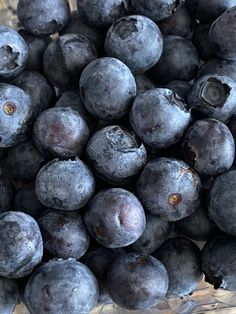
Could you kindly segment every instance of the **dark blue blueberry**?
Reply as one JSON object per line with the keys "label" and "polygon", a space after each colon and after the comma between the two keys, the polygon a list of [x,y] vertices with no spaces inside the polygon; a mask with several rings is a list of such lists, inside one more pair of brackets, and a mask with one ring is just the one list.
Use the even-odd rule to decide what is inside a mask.
{"label": "dark blue blueberry", "polygon": [[115,260],[110,268],[109,268],[107,276],[107,285],[108,291],[113,301],[120,306],[126,309],[133,310],[144,310],[152,307],[160,302],[165,297],[168,287],[168,275],[166,270],[162,263],[155,258],[149,255],[143,256],[137,253],[128,253]]}
{"label": "dark blue blueberry", "polygon": [[5,211],[10,211],[12,208],[12,204],[14,196],[14,188],[12,184],[8,178],[4,177],[0,177],[0,213],[7,212]]}
{"label": "dark blue blueberry", "polygon": [[166,296],[175,296],[182,297],[192,293],[196,289],[202,278],[201,261],[201,251],[193,242],[186,238],[177,237],[168,240],[162,245],[154,255],[158,259],[163,263],[168,273],[169,277],[169,288]]}
{"label": "dark blue blueberry", "polygon": [[89,136],[89,130],[85,122],[78,112],[71,109],[71,108],[56,107],[43,111],[38,117],[34,124],[33,131],[33,136],[34,142],[37,148],[46,156],[52,157],[54,156],[64,158],[68,158],[78,156],[82,154],[84,150],[88,140]]}
{"label": "dark blue blueberry", "polygon": [[168,89],[157,88],[138,95],[135,99],[130,114],[130,122],[133,129],[139,138],[145,143],[152,147],[159,148],[164,148],[172,145],[180,140],[189,124],[191,116],[183,100],[179,96]]}
{"label": "dark blue blueberry", "polygon": [[32,275],[27,284],[25,290],[25,302],[28,309],[31,313],[38,314],[50,314],[54,313],[67,314],[74,314],[79,313],[88,314],[95,306],[97,302],[99,293],[97,281],[91,271],[83,264],[72,259],[67,260],[52,260],[38,268],[36,272]]}
{"label": "dark blue blueberry", "polygon": [[103,190],[95,195],[88,205],[88,209],[85,214],[85,224],[93,238],[102,245],[108,248],[114,248],[125,247],[136,241],[143,233],[146,225],[145,213],[141,204],[134,194],[126,190],[119,188],[110,188],[112,189]]}
{"label": "dark blue blueberry", "polygon": [[151,89],[155,88],[155,86],[153,82],[146,76],[143,74],[138,74],[140,75],[136,75],[135,78],[137,90],[137,95],[138,95]]}
{"label": "dark blue blueberry", "polygon": [[13,313],[16,306],[20,301],[20,295],[18,286],[15,280],[7,278],[1,277],[0,278],[0,313],[3,314],[11,314]]}
{"label": "dark blue blueberry", "polygon": [[1,83],[0,86],[0,118],[1,122],[0,127],[0,147],[10,147],[18,144],[21,142],[25,141],[28,136],[28,129],[32,122],[33,107],[32,103],[31,98],[28,94],[21,89],[12,85]]}
{"label": "dark blue blueberry", "polygon": [[128,67],[122,62],[114,58],[104,57],[106,58],[101,58],[90,63],[83,71],[80,80],[80,87],[81,97],[86,109],[95,117],[102,120],[116,120],[121,118],[128,113],[131,103],[136,94],[136,85],[134,77]]}
{"label": "dark blue blueberry", "polygon": [[199,206],[201,198],[201,181],[197,174],[184,162],[180,160],[172,158],[166,158],[160,157],[149,162],[144,169],[138,181],[137,186],[138,196],[144,207],[152,213],[158,215],[163,219],[169,221],[177,221],[192,214]]}
{"label": "dark blue blueberry", "polygon": [[32,217],[22,212],[17,212],[9,211],[0,215],[0,275],[5,277],[14,278],[19,278],[24,277],[31,273],[37,264],[41,262],[43,251],[43,246],[42,237],[37,223]]}
{"label": "dark blue blueberry", "polygon": [[147,17],[139,15],[133,15],[124,17],[116,21],[110,28],[106,36],[105,45],[106,55],[117,58],[124,62],[134,73],[141,73],[146,71],[155,65],[158,60],[159,60],[163,50],[163,37],[157,25]]}
{"label": "dark blue blueberry", "polygon": [[17,12],[18,18],[20,22],[27,31],[35,35],[46,35],[53,34],[59,31],[67,24],[69,20],[70,12],[69,4],[68,0],[43,0],[45,1],[37,0],[30,0],[32,1],[24,0],[18,0]]}
{"label": "dark blue blueberry", "polygon": [[166,85],[165,84],[165,88],[167,88],[171,90],[178,95],[183,99],[186,100],[187,95],[191,88],[191,86],[187,81],[175,80],[170,82]]}
{"label": "dark blue blueberry", "polygon": [[200,58],[205,61],[212,59],[212,54],[211,47],[209,39],[209,32],[211,25],[207,24],[206,25],[202,24],[198,24],[198,25],[195,30],[193,37],[193,42],[195,46],[196,47]]}
{"label": "dark blue blueberry", "polygon": [[8,27],[0,26],[0,79],[9,79],[15,77],[21,73],[25,67],[27,62],[28,56],[28,48],[26,43],[22,37],[14,30]]}
{"label": "dark blue blueberry", "polygon": [[145,147],[139,140],[134,133],[129,131],[124,128],[117,125],[113,125],[104,128],[94,134],[90,139],[87,146],[86,153],[88,160],[98,175],[104,179],[104,180],[113,184],[125,184],[131,181],[137,175],[138,175],[147,162],[147,155]]}
{"label": "dark blue blueberry", "polygon": [[91,172],[84,162],[78,159],[73,161],[71,160],[62,161],[62,160],[55,159],[42,167],[37,175],[35,185],[36,196],[46,207],[63,210],[76,210],[81,208],[86,205],[86,204],[93,194],[95,189],[95,182]]}

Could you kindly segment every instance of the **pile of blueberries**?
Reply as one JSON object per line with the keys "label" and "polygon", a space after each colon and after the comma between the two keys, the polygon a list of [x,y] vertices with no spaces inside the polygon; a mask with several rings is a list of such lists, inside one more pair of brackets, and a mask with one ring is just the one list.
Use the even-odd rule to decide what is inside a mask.
{"label": "pile of blueberries", "polygon": [[[24,302],[31,314],[87,314],[99,303],[115,303],[128,310],[144,310],[153,307],[165,298],[187,296],[195,290],[203,277],[217,289],[236,290],[236,168],[234,163],[236,134],[236,0],[78,0],[78,10],[70,12],[68,0],[19,0],[17,10],[19,21],[19,31],[0,25],[0,154],[2,174],[0,184],[0,314],[11,314],[18,302]],[[201,252],[196,241],[206,241]]]}

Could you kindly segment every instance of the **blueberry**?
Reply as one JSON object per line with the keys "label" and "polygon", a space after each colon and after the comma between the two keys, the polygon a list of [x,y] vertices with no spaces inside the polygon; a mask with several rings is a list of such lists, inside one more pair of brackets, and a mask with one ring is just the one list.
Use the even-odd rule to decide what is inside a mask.
{"label": "blueberry", "polygon": [[218,230],[214,222],[209,218],[208,211],[206,207],[203,203],[201,203],[194,213],[187,217],[180,220],[176,222],[176,226],[180,234],[181,234],[194,240],[203,241],[205,241],[216,232],[218,231]]}
{"label": "blueberry", "polygon": [[163,263],[168,273],[169,277],[169,288],[166,296],[175,296],[182,297],[192,293],[196,289],[202,278],[201,261],[201,251],[193,242],[186,238],[177,237],[168,240],[164,243],[154,255],[158,259]]}
{"label": "blueberry", "polygon": [[100,244],[108,248],[113,248],[124,247],[136,241],[141,236],[144,231],[146,223],[145,214],[142,206],[138,199],[129,191],[119,188],[113,188],[104,190],[96,194],[92,200],[88,203],[88,209],[85,214],[85,223],[92,237]]}
{"label": "blueberry", "polygon": [[163,220],[157,216],[154,216],[148,213],[147,215],[146,213],[146,227],[143,234],[142,235],[138,240],[131,245],[131,249],[144,255],[152,254],[154,252],[169,238],[173,230],[172,225],[172,224],[168,222]]}
{"label": "blueberry", "polygon": [[105,58],[101,58],[90,63],[84,70],[80,79],[80,87],[81,97],[86,109],[97,119],[108,120],[108,121],[122,118],[128,111],[131,103],[136,94],[136,85],[134,77],[128,67],[118,59],[106,57]]}
{"label": "blueberry", "polygon": [[96,305],[99,293],[96,279],[90,270],[83,264],[72,259],[67,260],[52,260],[38,268],[36,272],[31,277],[27,283],[25,290],[25,302],[28,309],[31,313],[38,314],[50,314],[55,313],[66,314],[70,313],[72,314],[79,313],[88,314]]}
{"label": "blueberry", "polygon": [[40,263],[43,255],[43,246],[42,237],[37,223],[32,217],[22,212],[17,212],[9,211],[0,215],[0,275],[5,277],[14,278],[19,278],[24,277],[32,272],[36,265]]}
{"label": "blueberry", "polygon": [[181,97],[182,99],[186,100],[188,92],[190,91],[191,87],[191,86],[187,81],[176,80],[172,81],[171,81],[164,87],[170,89],[174,93],[175,93]]}
{"label": "blueberry", "polygon": [[190,107],[203,114],[204,116],[216,119],[222,122],[227,122],[236,110],[236,105],[235,101],[236,95],[236,82],[226,76],[222,76],[215,74],[210,75],[205,75],[196,80],[190,91],[187,96],[187,102]]}
{"label": "blueberry", "polygon": [[95,182],[91,172],[84,162],[78,159],[73,161],[71,160],[62,161],[62,160],[55,159],[43,166],[37,175],[35,185],[36,196],[46,207],[63,210],[75,210],[83,207],[93,195],[95,188]]}
{"label": "blueberry", "polygon": [[[235,24],[236,7],[234,6],[232,8],[222,14],[218,19],[214,21],[212,25],[209,33],[209,37],[213,53],[218,57],[228,60],[236,60],[236,50],[235,46],[236,46],[235,32],[236,22]],[[232,2],[234,2],[236,6],[236,0]]]}
{"label": "blueberry", "polygon": [[148,17],[154,21],[157,22],[167,18],[171,16],[174,12],[174,11],[178,4],[178,0],[131,0],[131,11],[137,14],[143,15]]}
{"label": "blueberry", "polygon": [[88,249],[90,241],[89,235],[86,229],[82,218],[79,214],[75,212],[71,212],[55,211],[50,210],[43,213],[43,214],[38,221],[39,226],[41,230],[44,244],[44,248],[54,257],[65,258],[63,259],[72,258],[78,259],[83,256]]}
{"label": "blueberry", "polygon": [[37,148],[46,156],[55,156],[63,158],[68,158],[77,156],[81,155],[87,143],[89,136],[89,130],[85,122],[78,112],[71,109],[71,108],[56,107],[43,111],[38,117],[34,125],[33,130],[33,136],[34,142]]}
{"label": "blueberry", "polygon": [[184,162],[180,160],[172,158],[166,158],[160,157],[149,162],[145,167],[138,181],[137,186],[138,196],[144,207],[152,213],[158,215],[163,219],[169,221],[177,221],[192,214],[199,206],[201,198],[201,184],[200,179],[196,173]]}
{"label": "blueberry", "polygon": [[212,58],[212,54],[211,47],[209,39],[209,32],[211,25],[207,24],[198,24],[198,25],[195,30],[193,37],[193,42],[195,46],[197,49],[199,56],[202,60],[207,61],[211,59]]}
{"label": "blueberry", "polygon": [[149,71],[153,79],[162,84],[166,84],[171,81],[176,80],[182,80],[187,81],[192,80],[198,69],[199,65],[198,53],[196,49],[190,40],[182,37],[176,36],[168,36],[164,38],[164,44],[163,53],[160,59],[154,67]]}
{"label": "blueberry", "polygon": [[140,75],[136,75],[135,78],[137,89],[137,95],[138,95],[147,91],[151,89],[155,88],[155,86],[153,82],[146,76],[143,74],[138,74]]}
{"label": "blueberry", "polygon": [[236,170],[231,170],[222,174],[217,177],[212,185],[210,190],[208,194],[208,208],[210,217],[217,225],[221,230],[234,236],[236,236],[236,229],[235,225],[236,213],[236,194],[234,188],[233,188],[236,183]]}
{"label": "blueberry", "polygon": [[44,156],[36,149],[31,141],[27,141],[16,146],[9,148],[6,161],[10,169],[11,175],[15,178],[20,180],[29,181],[33,180],[42,165],[45,161]]}
{"label": "blueberry", "polygon": [[120,306],[126,309],[133,310],[139,309],[140,310],[144,310],[152,307],[160,302],[165,297],[168,287],[168,275],[166,270],[162,263],[153,257],[148,255],[147,256],[143,256],[137,253],[129,253],[117,258],[108,271],[107,278],[107,285],[109,293],[113,301]]}
{"label": "blueberry", "polygon": [[42,213],[46,210],[45,206],[37,199],[35,192],[35,186],[34,182],[32,182],[22,186],[16,194],[14,199],[14,203],[13,207],[14,211],[21,211],[31,216],[35,219],[38,219]]}
{"label": "blueberry", "polygon": [[43,59],[43,55],[46,48],[50,41],[50,37],[49,36],[43,37],[36,36],[30,33],[23,29],[20,29],[18,33],[20,34],[25,41],[28,47],[28,58],[26,66],[26,69],[32,71],[42,71],[43,69],[42,65]]}
{"label": "blueberry", "polygon": [[70,11],[69,4],[68,0],[53,0],[55,1],[47,0],[42,1],[40,0],[30,0],[32,1],[24,0],[19,0],[17,8],[17,12],[18,18],[20,22],[27,31],[35,35],[47,35],[55,33],[59,31],[68,23],[69,19]]}
{"label": "blueberry", "polygon": [[183,100],[179,96],[168,89],[156,88],[139,95],[135,99],[130,114],[130,122],[133,129],[139,138],[145,143],[156,148],[164,148],[170,146],[179,141],[189,124],[191,116]]}
{"label": "blueberry", "polygon": [[0,26],[0,79],[9,79],[15,77],[21,73],[25,67],[27,62],[28,56],[28,48],[26,43],[22,37],[14,30],[8,27]]}
{"label": "blueberry", "polygon": [[10,211],[12,208],[12,204],[14,196],[14,188],[12,184],[8,178],[0,176],[0,213],[7,212],[5,211]]}
{"label": "blueberry", "polygon": [[0,118],[1,122],[0,129],[0,146],[1,148],[14,146],[21,142],[25,141],[28,136],[28,130],[30,125],[32,121],[32,116],[33,108],[31,98],[28,94],[21,89],[12,85],[1,83],[0,86]]}
{"label": "blueberry", "polygon": [[3,314],[11,314],[13,313],[16,306],[20,301],[20,295],[19,291],[18,286],[15,280],[7,278],[1,277],[0,278],[0,313]]}
{"label": "blueberry", "polygon": [[236,267],[235,263],[236,255],[236,239],[230,235],[222,234],[218,234],[208,240],[203,248],[202,255],[202,268],[205,275],[205,280],[214,286],[215,289],[221,288],[219,289],[232,290],[232,291],[236,290]]}
{"label": "blueberry", "polygon": [[147,155],[145,147],[138,139],[133,132],[128,131],[124,128],[117,125],[113,125],[104,128],[97,132],[91,137],[87,146],[86,154],[88,159],[98,175],[106,181],[110,182],[113,184],[125,184],[130,182],[143,168],[147,161]]}
{"label": "blueberry", "polygon": [[155,65],[158,60],[159,60],[163,50],[163,37],[157,25],[147,17],[139,15],[133,15],[125,17],[118,20],[112,25],[108,31],[105,42],[106,55],[117,58],[124,62],[134,73],[141,73],[146,71]]}
{"label": "blueberry", "polygon": [[128,8],[128,0],[102,0],[104,1],[96,0],[77,0],[78,10],[82,20],[87,24],[91,25],[91,26],[103,28],[108,27],[115,21],[125,15]]}
{"label": "blueberry", "polygon": [[197,121],[189,128],[185,134],[182,144],[182,149],[184,160],[200,174],[207,176],[215,176],[230,169],[233,163],[235,155],[235,145],[233,137],[230,131],[226,125],[214,119],[204,119]]}
{"label": "blueberry", "polygon": [[24,71],[17,77],[11,81],[11,84],[16,86],[20,88],[30,95],[32,100],[33,119],[35,118],[43,111],[50,107],[50,106],[55,99],[55,90],[46,79],[45,77],[38,72],[34,71]]}
{"label": "blueberry", "polygon": [[44,54],[44,58],[43,62],[45,75],[53,85],[63,90],[66,90],[78,87],[80,76],[85,66],[97,58],[97,52],[93,42],[89,39],[81,35],[75,34],[66,34],[62,36],[57,38],[53,42],[49,44]]}

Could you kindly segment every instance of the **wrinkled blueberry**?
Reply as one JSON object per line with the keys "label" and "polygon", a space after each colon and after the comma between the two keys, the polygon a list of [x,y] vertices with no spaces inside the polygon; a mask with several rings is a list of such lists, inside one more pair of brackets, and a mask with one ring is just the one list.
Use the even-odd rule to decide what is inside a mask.
{"label": "wrinkled blueberry", "polygon": [[4,177],[0,177],[0,213],[7,212],[5,211],[10,211],[12,208],[12,204],[14,196],[14,188],[12,184],[8,178]]}
{"label": "wrinkled blueberry", "polygon": [[37,223],[32,217],[22,212],[17,212],[9,211],[0,215],[0,275],[5,277],[14,278],[21,278],[31,273],[37,264],[41,262],[43,251],[43,246],[42,237]]}
{"label": "wrinkled blueberry", "polygon": [[137,90],[137,95],[138,95],[147,91],[151,89],[155,88],[155,86],[153,82],[146,76],[143,74],[138,74],[140,75],[136,75],[135,78]]}
{"label": "wrinkled blueberry", "polygon": [[172,90],[172,92],[177,94],[178,95],[183,99],[186,100],[187,95],[191,88],[191,86],[187,81],[176,80],[169,82],[166,86],[165,84],[165,88]]}
{"label": "wrinkled blueberry", "polygon": [[95,188],[95,182],[91,172],[84,162],[78,159],[74,160],[66,160],[64,161],[56,159],[43,166],[37,175],[35,185],[36,196],[46,207],[63,210],[75,210],[83,207],[93,195]]}
{"label": "wrinkled blueberry", "polygon": [[193,42],[195,46],[197,49],[199,56],[202,60],[207,61],[211,59],[212,58],[212,54],[211,47],[209,39],[209,32],[211,25],[207,24],[206,25],[202,24],[198,24],[198,25],[195,30],[193,37]]}
{"label": "wrinkled blueberry", "polygon": [[90,233],[95,240],[102,245],[108,248],[113,248],[124,247],[136,241],[141,236],[144,231],[146,223],[145,214],[142,206],[138,199],[129,191],[119,188],[112,188],[98,192],[88,204],[88,209],[85,214],[85,223]]}
{"label": "wrinkled blueberry", "polygon": [[158,60],[159,60],[163,50],[163,37],[157,25],[147,17],[139,15],[133,15],[124,17],[116,21],[110,28],[106,36],[105,45],[106,55],[117,58],[124,62],[134,73],[141,73],[146,71],[155,65]]}
{"label": "wrinkled blueberry", "polygon": [[32,275],[27,284],[25,290],[25,302],[28,309],[31,313],[38,314],[50,314],[55,313],[66,314],[70,313],[72,314],[79,313],[88,314],[96,305],[99,294],[97,280],[89,269],[83,264],[72,259],[67,260],[52,260],[38,268],[36,272]]}
{"label": "wrinkled blueberry", "polygon": [[15,307],[20,301],[20,295],[18,286],[16,282],[12,279],[1,277],[0,278],[0,313],[3,314],[12,314],[14,311]]}
{"label": "wrinkled blueberry", "polygon": [[153,160],[147,164],[142,172],[137,184],[138,196],[144,207],[152,213],[158,215],[165,220],[170,221],[177,221],[192,214],[199,206],[201,198],[201,181],[197,174],[183,161],[172,158],[165,158],[161,157]]}

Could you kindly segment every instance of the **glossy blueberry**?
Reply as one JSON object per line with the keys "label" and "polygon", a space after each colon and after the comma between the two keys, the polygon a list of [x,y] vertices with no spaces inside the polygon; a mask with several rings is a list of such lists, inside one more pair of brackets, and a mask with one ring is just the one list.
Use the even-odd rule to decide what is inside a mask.
{"label": "glossy blueberry", "polygon": [[168,287],[168,275],[166,270],[162,263],[155,258],[149,255],[143,256],[137,253],[128,253],[115,260],[115,261],[109,269],[107,276],[107,286],[109,294],[114,302],[123,308],[131,310],[143,310],[152,307],[160,302],[165,297]]}
{"label": "glossy blueberry", "polygon": [[161,157],[151,160],[145,167],[141,174],[137,184],[137,188],[138,196],[145,209],[149,210],[151,213],[159,215],[163,219],[169,221],[177,221],[192,214],[199,206],[201,198],[201,181],[197,174],[184,162],[178,159]]}
{"label": "glossy blueberry", "polygon": [[95,306],[97,302],[99,294],[97,280],[89,269],[83,264],[72,259],[67,260],[52,260],[38,268],[36,272],[32,275],[27,284],[24,292],[26,306],[31,313],[38,314],[47,314],[58,313],[62,314],[75,313],[81,313],[88,314]]}
{"label": "glossy blueberry", "polygon": [[14,199],[14,203],[13,207],[14,211],[21,211],[31,216],[35,219],[38,219],[41,215],[46,209],[44,205],[37,199],[35,192],[35,186],[34,182],[33,182],[22,186],[16,194]]}
{"label": "glossy blueberry", "polygon": [[203,248],[202,253],[202,268],[205,275],[205,280],[214,286],[215,289],[222,289],[236,291],[236,266],[235,262],[236,256],[236,238],[229,235],[223,234],[218,234],[208,240]]}
{"label": "glossy blueberry", "polygon": [[133,15],[125,17],[118,20],[112,25],[108,31],[105,42],[105,50],[107,55],[113,57],[117,58],[124,62],[134,73],[142,73],[154,66],[161,56],[163,49],[163,37],[157,25],[147,17],[139,15]]}
{"label": "glossy blueberry", "polygon": [[175,296],[182,297],[192,293],[196,289],[202,278],[201,261],[201,251],[193,242],[186,238],[178,237],[167,240],[154,255],[158,259],[162,262],[166,269],[168,273],[169,277],[169,288],[166,296]]}
{"label": "glossy blueberry", "polygon": [[135,78],[137,90],[137,95],[138,95],[147,91],[151,89],[155,88],[155,86],[153,82],[146,76],[143,74],[138,74],[140,75],[136,75]]}
{"label": "glossy blueberry", "polygon": [[69,4],[68,0],[53,0],[55,1],[47,0],[42,1],[40,0],[30,0],[32,1],[24,0],[19,0],[17,8],[17,15],[20,22],[27,31],[35,35],[46,35],[53,34],[59,31],[67,24],[69,20],[70,12]]}
{"label": "glossy blueberry", "polygon": [[52,103],[55,99],[55,90],[43,75],[38,72],[34,71],[24,71],[18,76],[13,80],[12,79],[11,84],[16,86],[20,88],[30,95],[32,100],[33,119],[35,118],[43,111],[49,108]]}
{"label": "glossy blueberry", "polygon": [[37,148],[46,156],[55,156],[63,158],[68,158],[77,156],[81,155],[87,143],[89,136],[89,130],[85,122],[78,112],[71,109],[71,108],[56,107],[43,111],[38,117],[34,125],[33,130],[33,136],[34,142]]}
{"label": "glossy blueberry", "polygon": [[210,217],[217,225],[221,230],[234,236],[236,236],[236,227],[235,223],[236,215],[236,193],[234,188],[233,188],[236,183],[236,170],[231,170],[222,174],[217,177],[212,185],[208,194],[208,208]]}
{"label": "glossy blueberry", "polygon": [[235,155],[235,145],[233,137],[230,131],[226,125],[214,119],[203,119],[195,122],[187,131],[183,139],[182,146],[182,151],[184,159],[188,164],[196,170],[199,174],[207,176],[215,176],[230,169],[233,163]]}
{"label": "glossy blueberry", "polygon": [[7,212],[5,211],[10,211],[12,208],[12,204],[14,196],[14,188],[12,184],[8,178],[6,177],[0,177],[0,213]]}
{"label": "glossy blueberry", "polygon": [[147,162],[147,155],[145,147],[138,139],[134,133],[129,131],[124,128],[117,125],[113,125],[104,128],[94,134],[90,139],[87,146],[86,153],[88,160],[95,170],[97,174],[105,180],[114,184],[125,184],[131,181],[140,172]]}
{"label": "glossy blueberry", "polygon": [[108,27],[115,21],[125,15],[128,8],[128,0],[102,0],[104,1],[96,0],[77,0],[78,10],[82,20],[87,24],[91,25],[91,26],[103,28]]}
{"label": "glossy blueberry", "polygon": [[165,84],[165,88],[172,90],[172,92],[177,94],[178,95],[183,99],[186,100],[187,95],[191,88],[191,86],[187,81],[176,80],[169,82],[166,86]]}
{"label": "glossy blueberry", "polygon": [[28,48],[26,43],[22,37],[14,30],[8,27],[0,26],[0,79],[9,79],[15,77],[21,73],[25,67],[27,62],[28,56]]}
{"label": "glossy blueberry", "polygon": [[35,185],[36,196],[46,207],[63,210],[74,210],[79,209],[86,205],[86,204],[93,194],[95,189],[95,182],[91,172],[84,162],[78,159],[74,160],[66,160],[64,161],[56,159],[48,163],[43,167],[41,169],[37,175]]}
{"label": "glossy blueberry", "polygon": [[188,81],[192,79],[198,70],[199,64],[198,54],[196,49],[190,40],[182,37],[176,36],[168,36],[164,38],[164,45],[163,52],[160,59],[154,67],[149,71],[153,79],[162,84],[166,84],[171,81],[175,80],[179,80]]}
{"label": "glossy blueberry", "polygon": [[95,117],[102,120],[114,120],[122,118],[128,111],[131,103],[136,94],[136,85],[134,77],[128,67],[122,62],[114,58],[105,57],[96,60],[90,63],[83,71],[80,80],[80,87],[81,97],[86,109]]}
{"label": "glossy blueberry", "polygon": [[[236,42],[235,31],[236,23],[235,19],[236,11],[236,6],[233,6],[232,8],[222,14],[218,19],[214,21],[209,32],[209,37],[213,53],[218,57],[228,60],[236,60]],[[234,5],[236,5],[236,0],[232,2],[234,2]]]}
{"label": "glossy blueberry", "polygon": [[169,89],[157,88],[148,91],[137,96],[134,101],[130,114],[130,122],[133,129],[139,138],[145,143],[152,147],[159,148],[164,148],[172,145],[180,140],[189,124],[191,116],[183,100]]}
{"label": "glossy blueberry", "polygon": [[157,216],[154,216],[148,213],[146,215],[146,227],[143,234],[142,235],[138,240],[131,245],[131,249],[144,255],[152,254],[154,252],[169,238],[173,230],[172,225],[172,224],[168,222],[163,220]]}
{"label": "glossy blueberry", "polygon": [[7,278],[1,277],[0,278],[0,313],[3,314],[12,314],[14,311],[16,306],[20,301],[20,295],[18,286],[15,280]]}
{"label": "glossy blueberry", "polygon": [[88,205],[88,209],[85,214],[85,224],[90,233],[95,240],[102,245],[108,248],[113,248],[124,247],[136,241],[141,236],[144,231],[146,223],[145,214],[142,206],[138,199],[129,191],[119,188],[110,188],[112,189],[103,190],[95,195]]}
{"label": "glossy blueberry", "polygon": [[206,75],[201,77],[197,80],[195,82],[187,96],[187,102],[190,107],[203,114],[204,116],[216,119],[222,122],[227,122],[232,115],[236,112],[236,82],[226,76],[215,75],[214,74],[210,75]]}
{"label": "glossy blueberry", "polygon": [[75,34],[66,34],[57,38],[51,43],[50,43],[45,51],[43,63],[45,75],[53,85],[63,90],[72,89],[79,86],[79,79],[82,72],[85,66],[97,58],[97,52],[93,42],[89,39],[81,35]]}
{"label": "glossy blueberry", "polygon": [[17,212],[9,211],[0,215],[0,275],[5,277],[14,278],[20,278],[26,276],[32,272],[36,265],[40,263],[43,255],[43,246],[42,237],[37,223],[32,217],[22,212]]}
{"label": "glossy blueberry", "polygon": [[55,211],[50,210],[43,213],[43,214],[38,221],[39,226],[41,230],[45,249],[50,252],[51,256],[56,257],[67,259],[68,258],[73,258],[78,259],[85,254],[88,249],[90,241],[89,235],[86,229],[82,218],[79,214],[75,212],[71,212]]}
{"label": "glossy blueberry", "polygon": [[0,118],[1,122],[0,127],[0,147],[10,147],[24,141],[28,136],[28,131],[30,124],[31,126],[33,109],[31,98],[28,94],[21,89],[12,85],[1,83],[0,86]]}
{"label": "glossy blueberry", "polygon": [[209,32],[211,25],[207,24],[198,24],[198,25],[195,30],[193,37],[193,42],[195,46],[197,49],[199,56],[202,60],[207,61],[211,59],[212,58],[212,54],[211,47],[209,39]]}
{"label": "glossy blueberry", "polygon": [[36,149],[31,141],[27,141],[16,146],[9,148],[6,161],[9,167],[10,167],[10,171],[12,176],[17,179],[26,181],[30,181],[34,179],[37,173],[45,161],[44,156]]}

